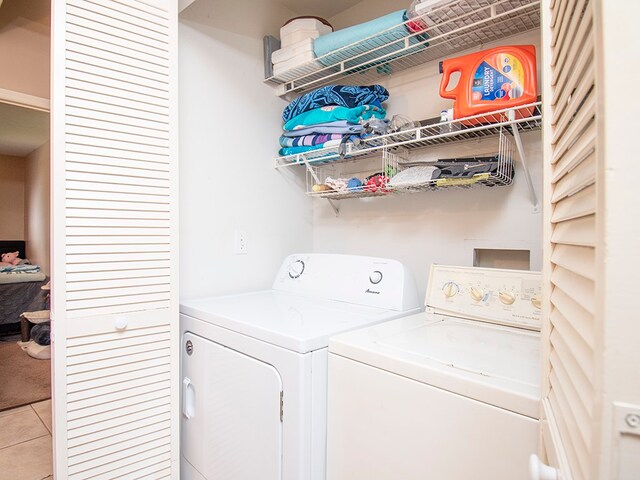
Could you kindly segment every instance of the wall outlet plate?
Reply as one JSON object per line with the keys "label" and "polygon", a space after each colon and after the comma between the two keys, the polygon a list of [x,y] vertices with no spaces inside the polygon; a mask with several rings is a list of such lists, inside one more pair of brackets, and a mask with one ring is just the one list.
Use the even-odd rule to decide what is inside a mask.
{"label": "wall outlet plate", "polygon": [[247,236],[246,231],[242,230],[235,230],[234,251],[235,255],[243,255],[247,254]]}

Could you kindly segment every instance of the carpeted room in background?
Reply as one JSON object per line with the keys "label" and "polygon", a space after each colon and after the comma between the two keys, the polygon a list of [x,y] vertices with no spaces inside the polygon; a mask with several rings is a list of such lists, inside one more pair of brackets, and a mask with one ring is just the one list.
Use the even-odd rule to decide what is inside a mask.
{"label": "carpeted room in background", "polygon": [[16,342],[0,342],[0,411],[48,399],[51,395],[50,370],[51,360],[41,360],[32,358],[23,351]]}

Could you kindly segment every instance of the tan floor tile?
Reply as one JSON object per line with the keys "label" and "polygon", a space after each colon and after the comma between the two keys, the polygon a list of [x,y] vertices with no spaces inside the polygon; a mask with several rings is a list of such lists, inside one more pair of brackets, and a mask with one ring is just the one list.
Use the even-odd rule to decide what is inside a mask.
{"label": "tan floor tile", "polygon": [[49,431],[49,433],[52,433],[52,404],[50,399],[30,405],[33,409]]}
{"label": "tan floor tile", "polygon": [[5,410],[0,412],[0,418],[4,416],[13,414],[20,411],[26,411],[30,409],[31,409],[30,405],[26,405],[24,406],[18,407],[7,410]]}
{"label": "tan floor tile", "polygon": [[44,435],[49,435],[49,432],[36,413],[30,407],[29,409],[16,411],[12,414],[10,414],[0,417],[0,449],[40,437]]}
{"label": "tan floor tile", "polygon": [[52,474],[52,440],[50,435],[45,436],[0,450],[0,471],[2,471],[2,478],[14,480],[41,480],[46,478]]}

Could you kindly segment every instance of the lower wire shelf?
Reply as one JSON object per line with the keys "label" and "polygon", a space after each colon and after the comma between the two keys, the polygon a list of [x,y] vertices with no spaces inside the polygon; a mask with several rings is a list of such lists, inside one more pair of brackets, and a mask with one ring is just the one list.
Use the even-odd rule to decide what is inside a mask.
{"label": "lower wire shelf", "polygon": [[309,196],[337,200],[355,198],[378,197],[397,194],[404,194],[455,188],[492,187],[511,185],[513,180],[515,148],[509,137],[502,128],[498,135],[497,148],[487,156],[450,159],[428,162],[412,162],[407,148],[382,149],[382,163],[366,171],[355,173],[347,167],[355,162],[345,162],[329,163],[317,166],[307,165],[306,192]]}

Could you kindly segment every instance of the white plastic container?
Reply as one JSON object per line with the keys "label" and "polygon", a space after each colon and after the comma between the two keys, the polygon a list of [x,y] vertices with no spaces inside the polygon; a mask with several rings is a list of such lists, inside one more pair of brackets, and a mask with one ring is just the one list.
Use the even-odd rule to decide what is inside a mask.
{"label": "white plastic container", "polygon": [[310,39],[314,39],[318,38],[322,34],[317,30],[300,30],[284,35],[281,34],[281,46],[288,47],[302,41]]}
{"label": "white plastic container", "polygon": [[284,48],[292,45],[306,39],[314,39],[322,35],[333,32],[332,27],[315,18],[310,17],[308,18],[298,18],[291,21],[285,25],[280,29],[280,34],[281,46]]}
{"label": "white plastic container", "polygon": [[272,54],[272,63],[275,64],[289,61],[299,56],[307,59],[310,53],[313,59],[313,39],[309,38],[275,51]]}
{"label": "white plastic container", "polygon": [[[304,55],[298,56],[288,61],[274,64],[273,70],[276,77],[280,76],[284,73],[288,71],[309,63],[315,59],[315,55],[312,51],[309,55]],[[322,68],[322,65],[316,61],[313,70],[318,70]],[[308,66],[311,68],[311,65]]]}

